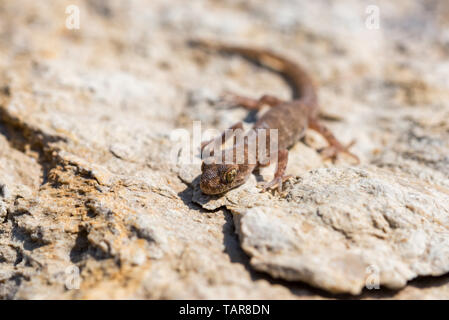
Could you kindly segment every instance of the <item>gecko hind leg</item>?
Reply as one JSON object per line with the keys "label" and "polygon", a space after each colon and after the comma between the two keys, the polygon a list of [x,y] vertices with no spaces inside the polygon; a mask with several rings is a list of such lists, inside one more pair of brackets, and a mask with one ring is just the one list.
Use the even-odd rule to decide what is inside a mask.
{"label": "gecko hind leg", "polygon": [[237,95],[229,92],[225,92],[223,96],[224,100],[243,107],[249,110],[259,110],[265,105],[272,107],[285,103],[286,102],[274,96],[270,95],[264,95],[258,99],[249,98],[244,96]]}
{"label": "gecko hind leg", "polygon": [[280,194],[282,191],[282,186],[284,182],[292,177],[291,175],[285,175],[285,171],[287,166],[288,160],[288,150],[284,149],[285,150],[279,150],[278,154],[278,158],[276,170],[273,180],[267,183],[264,183],[260,184],[261,189],[262,188],[261,192],[264,192],[268,190],[274,188],[278,187],[277,188]]}
{"label": "gecko hind leg", "polygon": [[345,153],[355,159],[357,164],[361,163],[359,157],[349,151],[349,150],[356,142],[355,140],[351,141],[348,145],[341,144],[328,128],[324,125],[320,123],[317,119],[313,119],[309,121],[309,128],[319,133],[326,139],[329,144],[329,146],[321,150],[321,154],[323,155],[324,159],[331,159],[335,161],[340,153]]}

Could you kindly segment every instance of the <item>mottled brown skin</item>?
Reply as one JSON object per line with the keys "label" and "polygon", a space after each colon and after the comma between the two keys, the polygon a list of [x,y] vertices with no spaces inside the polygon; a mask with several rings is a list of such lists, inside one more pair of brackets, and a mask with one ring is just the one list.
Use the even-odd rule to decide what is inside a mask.
{"label": "mottled brown skin", "polygon": [[[294,91],[293,101],[283,101],[273,96],[265,95],[258,100],[235,95],[228,95],[229,100],[250,110],[258,110],[265,105],[272,107],[253,125],[253,130],[264,129],[278,129],[278,149],[270,151],[267,138],[267,148],[272,155],[277,151],[277,167],[273,180],[263,185],[263,191],[276,187],[281,191],[283,182],[290,177],[285,175],[288,158],[288,149],[303,137],[307,128],[313,129],[323,135],[330,145],[321,152],[326,157],[335,160],[340,152],[344,152],[350,155],[358,161],[357,157],[347,150],[353,143],[344,147],[334,136],[318,119],[319,110],[316,89],[312,80],[304,70],[294,63],[270,51],[224,45],[205,41],[191,41],[192,45],[215,51],[240,55],[281,74],[288,80]],[[232,163],[223,163],[218,161],[218,157],[213,154],[203,162],[200,186],[203,193],[211,195],[221,194],[244,183],[256,168],[267,165],[264,161],[268,159],[257,159],[257,154],[251,154],[251,148],[248,148],[248,138],[239,143],[234,142],[233,150],[223,150],[221,155],[223,160],[232,151]],[[221,137],[202,143],[202,151],[213,142],[223,144],[225,140],[224,133]],[[240,147],[244,148],[243,161],[237,161],[236,150]],[[256,156],[257,164],[249,164],[249,156]],[[229,129],[243,129],[240,121]]]}

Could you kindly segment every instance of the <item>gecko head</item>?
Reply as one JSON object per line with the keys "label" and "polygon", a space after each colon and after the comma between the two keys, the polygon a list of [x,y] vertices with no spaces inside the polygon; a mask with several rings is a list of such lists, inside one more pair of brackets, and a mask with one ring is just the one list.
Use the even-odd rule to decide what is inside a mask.
{"label": "gecko head", "polygon": [[244,172],[240,169],[245,166],[234,164],[219,164],[202,162],[202,172],[200,182],[200,187],[203,193],[210,195],[215,195],[223,193],[244,183],[249,175],[249,173]]}

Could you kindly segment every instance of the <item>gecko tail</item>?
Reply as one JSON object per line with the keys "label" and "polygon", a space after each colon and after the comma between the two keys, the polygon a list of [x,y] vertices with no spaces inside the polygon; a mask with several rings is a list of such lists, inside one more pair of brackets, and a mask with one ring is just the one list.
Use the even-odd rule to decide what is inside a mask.
{"label": "gecko tail", "polygon": [[198,48],[206,50],[225,53],[232,54],[238,54],[275,71],[284,73],[287,69],[287,66],[292,64],[291,62],[267,50],[260,49],[256,49],[239,46],[229,45],[209,40],[199,39],[189,39],[187,42],[188,45],[194,48]]}
{"label": "gecko tail", "polygon": [[240,46],[228,45],[213,41],[198,39],[191,39],[187,42],[190,46],[211,51],[232,54],[236,54],[244,57],[271,70],[283,75],[289,82],[293,90],[293,94],[294,98],[301,98],[315,105],[317,104],[317,98],[315,85],[313,80],[304,69],[295,63],[269,50],[261,49],[257,49]]}
{"label": "gecko tail", "polygon": [[190,47],[204,49],[212,51],[220,51],[224,49],[226,45],[220,44],[220,43],[207,40],[199,39],[190,39],[186,42]]}

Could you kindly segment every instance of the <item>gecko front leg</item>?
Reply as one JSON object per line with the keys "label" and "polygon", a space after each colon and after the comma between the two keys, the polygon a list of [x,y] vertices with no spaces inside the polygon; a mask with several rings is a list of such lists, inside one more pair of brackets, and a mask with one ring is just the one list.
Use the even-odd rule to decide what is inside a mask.
{"label": "gecko front leg", "polygon": [[[234,144],[236,143],[235,130],[243,130],[243,123],[240,121],[229,128],[223,132],[221,136],[215,138],[207,141],[203,141],[201,144],[201,153],[203,153],[204,149],[209,145],[218,143],[219,144],[223,145],[226,141],[228,139],[232,137],[234,137]],[[210,155],[212,156],[214,151],[210,151]],[[225,134],[230,131],[231,134]]]}
{"label": "gecko front leg", "polygon": [[291,175],[285,175],[285,173],[288,161],[288,151],[289,150],[285,149],[283,150],[279,150],[278,153],[278,157],[276,171],[273,180],[267,183],[261,185],[262,190],[261,191],[261,192],[265,192],[269,189],[277,187],[278,191],[282,193],[282,188],[283,182],[284,182],[290,178],[291,178]]}
{"label": "gecko front leg", "polygon": [[265,105],[272,107],[285,103],[286,102],[274,96],[270,95],[264,95],[258,99],[255,99],[243,96],[238,95],[228,92],[224,93],[224,99],[232,103],[243,107],[248,110],[259,110]]}

